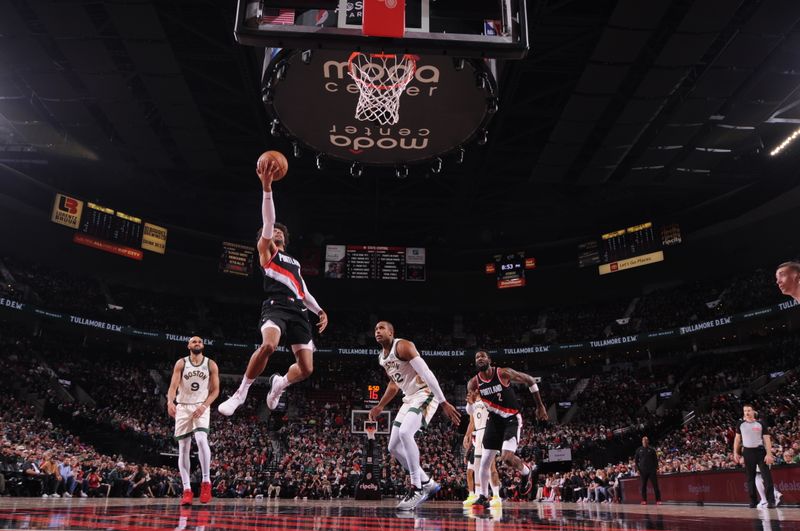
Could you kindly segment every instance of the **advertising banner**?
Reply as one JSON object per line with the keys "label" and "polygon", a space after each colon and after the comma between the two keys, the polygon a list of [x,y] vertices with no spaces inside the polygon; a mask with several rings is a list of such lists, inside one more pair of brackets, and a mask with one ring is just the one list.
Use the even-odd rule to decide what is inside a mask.
{"label": "advertising banner", "polygon": [[[685,473],[659,476],[658,481],[662,499],[666,502],[722,503],[734,503],[749,504],[744,468],[738,470]],[[782,504],[800,504],[800,465],[772,467],[772,474],[774,485],[782,495]],[[637,477],[621,480],[624,502],[638,504],[641,500],[640,479]],[[648,500],[654,500],[655,496],[652,487],[648,484]]]}
{"label": "advertising banner", "polygon": [[51,221],[75,229],[79,227],[81,215],[83,208],[83,201],[61,194],[56,194],[51,216]]}
{"label": "advertising banner", "polygon": [[[628,345],[644,341],[689,334],[795,308],[799,304],[792,300],[759,310],[754,310],[674,329],[565,344],[541,345],[533,345],[521,347],[488,349],[490,356],[523,356],[604,348],[617,345]],[[186,342],[189,336],[162,331],[150,331],[137,329],[130,326],[104,322],[83,317],[64,314],[6,298],[0,297],[0,310],[20,311],[38,316],[67,322],[71,324],[90,327],[106,331],[122,333],[127,335],[158,340]],[[379,350],[377,347],[350,347],[318,348],[317,353],[350,356],[376,356]],[[472,356],[476,349],[451,348],[428,350],[421,348],[420,353],[426,357],[457,357]],[[228,347],[253,349],[259,345],[236,338],[230,338],[223,341],[216,341],[217,345]],[[207,344],[214,344],[214,340],[206,340]],[[124,248],[129,252],[137,250]]]}

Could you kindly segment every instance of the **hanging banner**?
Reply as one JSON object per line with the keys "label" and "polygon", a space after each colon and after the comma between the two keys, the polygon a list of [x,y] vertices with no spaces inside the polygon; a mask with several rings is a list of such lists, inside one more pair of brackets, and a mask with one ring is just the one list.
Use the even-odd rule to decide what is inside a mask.
{"label": "hanging banner", "polygon": [[83,201],[61,194],[56,194],[51,216],[51,221],[74,229],[79,227],[83,206]]}
{"label": "hanging banner", "polygon": [[166,245],[168,232],[166,228],[145,222],[141,246],[144,249],[161,254],[165,254]]}
{"label": "hanging banner", "polygon": [[[521,356],[603,348],[620,345],[627,345],[654,340],[680,336],[708,330],[793,309],[800,305],[794,299],[768,307],[672,329],[572,343],[491,349],[487,351],[492,356]],[[20,312],[104,331],[157,340],[186,343],[191,336],[169,332],[140,330],[129,326],[52,311],[8,298],[0,297],[0,310]],[[367,347],[347,348],[318,348],[317,353],[350,356],[377,356],[379,349]],[[454,349],[419,350],[424,357],[461,357],[474,355],[476,349],[453,348]],[[257,344],[241,340],[219,340],[205,339],[205,344],[225,347],[251,349],[258,348]]]}

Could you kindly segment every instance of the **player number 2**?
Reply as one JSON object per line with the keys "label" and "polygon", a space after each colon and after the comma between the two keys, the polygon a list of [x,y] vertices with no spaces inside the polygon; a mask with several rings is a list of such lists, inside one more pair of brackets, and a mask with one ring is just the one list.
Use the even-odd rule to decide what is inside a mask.
{"label": "player number 2", "polygon": [[402,383],[403,383],[404,379],[402,375],[399,373],[395,373],[393,376],[395,382],[399,384]]}

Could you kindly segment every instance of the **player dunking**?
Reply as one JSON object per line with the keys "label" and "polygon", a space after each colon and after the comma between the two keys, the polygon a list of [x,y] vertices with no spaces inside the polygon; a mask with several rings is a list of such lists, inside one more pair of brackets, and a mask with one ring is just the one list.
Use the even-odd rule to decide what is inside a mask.
{"label": "player dunking", "polygon": [[[478,475],[483,452],[483,439],[489,411],[477,391],[467,393],[467,412],[470,416],[470,423],[464,437],[463,447],[469,451],[467,458],[467,480],[469,496],[463,503],[464,506],[470,506],[478,499],[481,488],[480,479]],[[491,487],[492,491],[491,506],[498,509],[502,507],[502,500],[500,494],[500,479],[494,459],[491,464]]]}
{"label": "player dunking", "polygon": [[210,478],[210,464],[211,460],[208,436],[210,425],[210,407],[219,394],[219,374],[217,364],[212,360],[204,356],[204,345],[201,337],[193,336],[188,343],[189,355],[178,360],[174,367],[170,385],[167,395],[167,413],[175,419],[175,437],[179,446],[179,469],[183,487],[183,495],[180,505],[191,505],[193,498],[190,481],[190,461],[191,437],[193,433],[197,444],[202,474],[200,501],[207,504],[211,499],[212,493]]}
{"label": "player dunking", "polygon": [[780,291],[785,295],[791,296],[795,301],[800,302],[800,262],[785,262],[779,265],[776,271],[776,283]]}
{"label": "player dunking", "polygon": [[394,337],[394,326],[386,321],[379,321],[375,327],[375,339],[382,346],[382,351],[379,355],[379,363],[389,378],[389,383],[379,403],[369,411],[369,419],[374,421],[401,389],[404,395],[403,404],[394,419],[388,447],[391,454],[409,473],[412,486],[405,497],[396,507],[401,510],[412,510],[438,491],[440,487],[438,483],[428,476],[421,467],[419,449],[414,437],[420,429],[426,427],[440,405],[447,416],[457,426],[460,422],[460,415],[454,406],[447,402],[435,377],[411,341]]}
{"label": "player dunking", "polygon": [[502,451],[501,458],[506,465],[520,472],[521,476],[520,494],[525,495],[530,493],[533,483],[530,479],[531,469],[515,454],[522,431],[522,418],[520,414],[520,404],[511,384],[517,383],[526,385],[534,396],[537,404],[536,415],[539,420],[547,420],[548,416],[540,395],[536,379],[529,375],[507,368],[493,367],[488,352],[478,351],[475,355],[475,362],[478,374],[468,381],[467,392],[478,391],[489,412],[483,439],[483,452],[479,472],[480,495],[473,505],[486,509],[490,507],[488,496],[488,488],[491,464],[495,461],[496,454]]}
{"label": "player dunking", "polygon": [[274,374],[270,376],[267,404],[270,409],[275,409],[282,393],[288,386],[308,378],[313,371],[313,350],[312,329],[308,315],[309,309],[319,317],[318,329],[321,334],[327,326],[328,318],[308,289],[301,275],[300,263],[285,252],[290,238],[286,226],[275,222],[276,217],[271,188],[273,178],[279,170],[278,165],[272,160],[260,161],[257,171],[263,190],[262,208],[263,228],[259,231],[257,246],[264,279],[264,290],[267,296],[262,305],[260,328],[262,342],[252,355],[240,386],[234,394],[218,407],[220,413],[229,417],[245,401],[250,386],[264,370],[282,337],[292,348],[296,361],[284,375]]}

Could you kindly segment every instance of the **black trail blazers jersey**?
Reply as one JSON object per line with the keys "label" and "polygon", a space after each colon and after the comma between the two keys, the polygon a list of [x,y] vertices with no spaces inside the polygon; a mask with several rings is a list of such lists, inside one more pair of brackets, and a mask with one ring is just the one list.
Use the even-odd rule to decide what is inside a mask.
{"label": "black trail blazers jersey", "polygon": [[520,410],[520,405],[515,392],[510,386],[510,380],[506,384],[498,377],[498,369],[493,366],[490,380],[484,380],[479,372],[476,378],[479,385],[479,390],[481,397],[489,411],[503,417],[510,417],[518,414]]}

